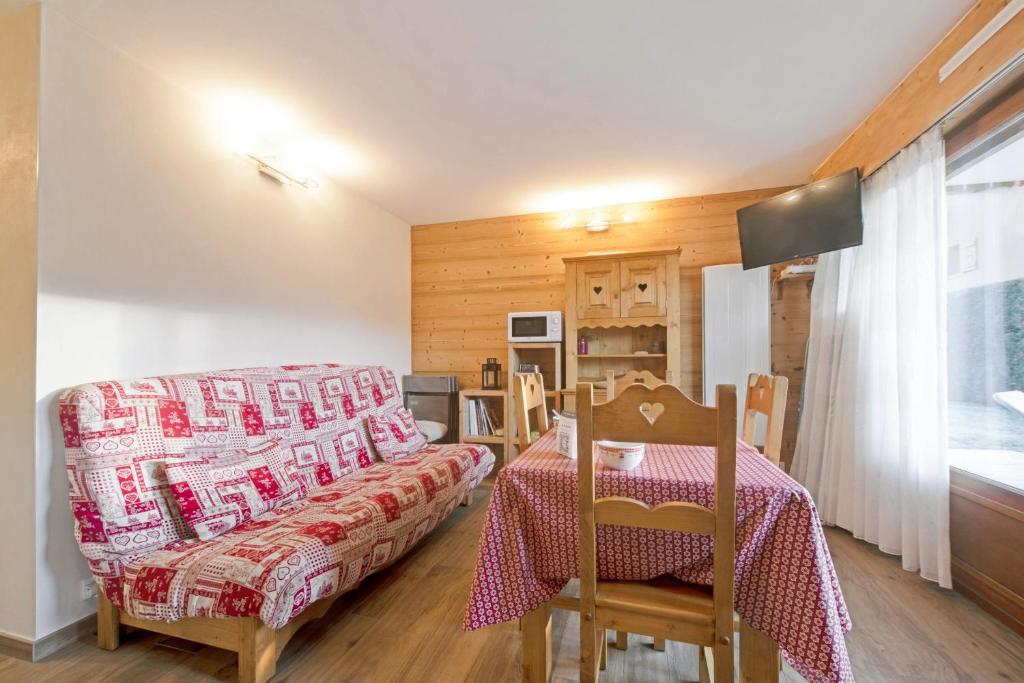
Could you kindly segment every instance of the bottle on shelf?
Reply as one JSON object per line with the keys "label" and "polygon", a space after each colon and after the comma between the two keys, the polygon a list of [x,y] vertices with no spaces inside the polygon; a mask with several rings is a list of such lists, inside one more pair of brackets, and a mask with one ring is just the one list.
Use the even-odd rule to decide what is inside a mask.
{"label": "bottle on shelf", "polygon": [[581,335],[578,340],[578,344],[577,351],[578,355],[588,355],[589,349],[589,342],[586,336]]}

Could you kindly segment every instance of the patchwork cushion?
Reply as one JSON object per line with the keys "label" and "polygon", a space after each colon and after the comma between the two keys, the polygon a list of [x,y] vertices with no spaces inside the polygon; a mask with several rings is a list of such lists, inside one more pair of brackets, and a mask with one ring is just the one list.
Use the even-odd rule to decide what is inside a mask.
{"label": "patchwork cushion", "polygon": [[87,500],[72,501],[72,511],[84,542],[101,544],[117,553],[142,553],[159,548],[170,542],[193,535],[180,513],[169,488],[166,484],[165,463],[168,459],[182,456],[165,456],[141,459],[135,463],[125,463],[115,456],[99,455],[83,462],[78,471],[80,489],[87,493]]}
{"label": "patchwork cushion", "polygon": [[190,451],[187,457],[168,461],[165,466],[166,476],[178,507],[185,520],[200,539],[209,540],[260,514],[299,499],[305,492],[300,484],[292,451],[282,446],[282,439],[273,439],[255,449],[231,449],[220,451]]}
{"label": "patchwork cushion", "polygon": [[494,455],[484,446],[447,444],[433,445],[395,463],[379,463],[353,472],[304,498],[249,520],[213,540],[184,539],[149,554],[127,559],[123,575],[103,582],[104,593],[118,606],[139,618],[171,621],[188,617],[258,617],[271,628],[280,628],[313,602],[356,585],[367,575],[397,560],[425,535],[436,527],[493,467]]}
{"label": "patchwork cushion", "polygon": [[420,432],[412,413],[405,407],[397,409],[393,412],[380,415],[369,415],[368,420],[368,428],[375,447],[384,461],[391,462],[409,456],[423,448],[427,443],[426,437]]}
{"label": "patchwork cushion", "polygon": [[292,451],[292,458],[295,462],[297,475],[303,487],[305,493],[333,482],[350,473],[371,466],[373,462],[367,442],[363,435],[363,430],[352,428],[338,433],[287,443],[286,447]]}

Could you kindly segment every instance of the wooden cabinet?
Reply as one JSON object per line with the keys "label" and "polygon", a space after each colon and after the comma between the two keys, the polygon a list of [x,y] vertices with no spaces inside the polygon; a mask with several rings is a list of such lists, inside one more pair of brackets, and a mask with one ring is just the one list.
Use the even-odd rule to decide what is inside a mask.
{"label": "wooden cabinet", "polygon": [[577,318],[619,317],[620,283],[620,273],[619,262],[612,260],[600,260],[592,262],[581,263],[577,266],[575,281],[575,309]]}
{"label": "wooden cabinet", "polygon": [[664,316],[666,312],[666,263],[664,257],[623,259],[618,265],[620,276],[620,312],[622,317],[635,317]]}
{"label": "wooden cabinet", "polygon": [[666,256],[617,258],[602,257],[592,261],[581,260],[576,264],[574,277],[576,318],[580,319],[629,317],[657,317],[666,315],[668,290],[666,279]]}
{"label": "wooden cabinet", "polygon": [[[647,370],[667,382],[678,386],[681,378],[679,249],[565,258],[566,270],[566,389],[571,392],[579,381],[594,382],[602,391],[609,370],[616,376],[631,370]],[[577,344],[581,335],[588,339],[588,354],[579,355]]]}

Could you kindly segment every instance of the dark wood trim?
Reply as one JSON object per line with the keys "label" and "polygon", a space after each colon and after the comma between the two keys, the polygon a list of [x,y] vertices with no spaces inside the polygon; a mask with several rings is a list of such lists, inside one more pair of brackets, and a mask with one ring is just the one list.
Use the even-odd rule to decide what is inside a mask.
{"label": "dark wood trim", "polygon": [[963,594],[1020,635],[1024,637],[1024,598],[960,560],[952,558],[952,573],[955,590]]}
{"label": "dark wood trim", "polygon": [[950,468],[950,537],[954,588],[1020,635],[1024,636],[1024,556],[1019,551],[1024,545],[1024,494],[958,468]]}
{"label": "dark wood trim", "polygon": [[986,497],[968,489],[954,485],[950,485],[951,494],[960,496],[1000,514],[1010,517],[1024,523],[1024,511],[1009,506]]}
{"label": "dark wood trim", "polygon": [[[984,477],[956,467],[950,467],[950,479],[951,491],[959,495],[961,491],[967,491],[996,503],[1000,503],[1004,507],[1008,507],[1020,512],[1024,512],[1024,492],[999,483]],[[1004,508],[1000,507],[995,510],[1002,512]]]}
{"label": "dark wood trim", "polygon": [[[1008,122],[1024,113],[1024,72],[1014,77],[1008,79],[1008,83],[994,87],[992,93],[983,93],[984,99],[980,101],[966,114],[945,133],[945,146],[947,157],[955,157],[981,139],[986,137],[998,130]],[[1024,71],[1024,66],[1017,70]]]}

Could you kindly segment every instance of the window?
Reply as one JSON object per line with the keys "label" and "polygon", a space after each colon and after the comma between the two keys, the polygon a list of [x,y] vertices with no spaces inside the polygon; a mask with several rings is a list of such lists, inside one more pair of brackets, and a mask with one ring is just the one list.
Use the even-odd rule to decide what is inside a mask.
{"label": "window", "polygon": [[957,127],[965,135],[947,135],[948,174],[947,179],[948,228],[948,311],[949,429],[950,461],[953,466],[1024,491],[1024,108],[1013,104],[1024,92],[1020,80],[1001,97],[979,110]]}

